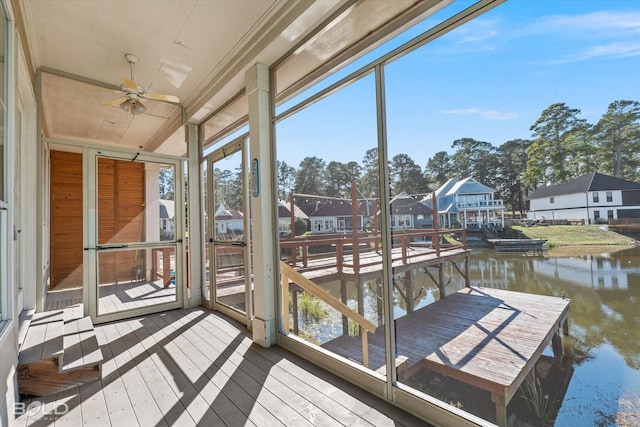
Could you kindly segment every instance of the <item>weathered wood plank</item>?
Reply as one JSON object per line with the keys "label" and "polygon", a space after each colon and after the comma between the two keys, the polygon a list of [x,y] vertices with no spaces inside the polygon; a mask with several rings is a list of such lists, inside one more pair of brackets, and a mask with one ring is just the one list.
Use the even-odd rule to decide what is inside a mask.
{"label": "weathered wood plank", "polygon": [[112,426],[121,426],[119,425],[134,426],[139,425],[133,407],[132,400],[133,396],[129,396],[124,382],[123,382],[109,344],[112,340],[116,339],[117,333],[113,333],[113,329],[105,326],[96,329],[96,335],[101,346],[101,350],[104,356],[104,360],[102,366],[102,379],[100,383],[106,406],[110,422]]}
{"label": "weathered wood plank", "polygon": [[[368,426],[423,425],[421,421],[383,401],[278,347],[264,349],[253,344],[246,328],[218,314],[202,309],[189,309],[147,316],[142,318],[104,324],[96,327],[96,336],[104,356],[102,377],[100,381],[73,388],[49,400],[50,412],[56,404],[68,403],[72,412],[69,416],[63,415],[55,421],[56,425],[204,425],[233,425],[252,426],[275,425],[364,425]],[[17,419],[17,425],[41,425],[40,421],[26,417]]]}

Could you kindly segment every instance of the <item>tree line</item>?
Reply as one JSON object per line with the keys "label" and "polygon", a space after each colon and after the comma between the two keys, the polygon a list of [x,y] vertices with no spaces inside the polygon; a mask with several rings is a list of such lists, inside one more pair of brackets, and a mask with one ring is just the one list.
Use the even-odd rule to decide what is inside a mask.
{"label": "tree line", "polygon": [[[427,160],[424,168],[406,154],[398,154],[388,161],[391,193],[425,194],[437,188],[449,179],[470,177],[497,190],[496,198],[503,199],[508,210],[524,212],[526,198],[531,191],[544,186],[568,181],[588,173],[597,172],[632,181],[640,181],[640,103],[636,101],[619,100],[610,103],[607,110],[596,124],[592,124],[580,117],[581,110],[569,107],[564,103],[554,103],[544,110],[530,128],[532,138],[510,140],[497,147],[490,143],[467,137],[452,141],[452,153],[440,150]],[[344,163],[337,161],[327,162],[315,156],[304,158],[296,168],[278,159],[277,168],[278,197],[285,200],[290,193],[350,198],[352,180],[356,180],[359,198],[378,198],[378,149],[372,148],[366,151],[361,163],[354,161]]]}

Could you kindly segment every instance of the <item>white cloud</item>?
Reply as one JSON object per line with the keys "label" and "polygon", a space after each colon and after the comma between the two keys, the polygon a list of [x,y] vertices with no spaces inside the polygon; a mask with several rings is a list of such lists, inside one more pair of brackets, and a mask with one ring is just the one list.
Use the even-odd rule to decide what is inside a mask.
{"label": "white cloud", "polygon": [[539,19],[534,24],[527,28],[528,32],[532,33],[545,34],[549,32],[559,32],[568,33],[572,35],[587,36],[600,36],[607,35],[613,37],[617,37],[627,34],[632,34],[640,32],[640,12],[633,11],[617,12],[604,11],[572,16],[566,15],[553,15]]}
{"label": "white cloud", "polygon": [[455,42],[461,44],[483,42],[494,38],[499,35],[498,26],[499,28],[499,22],[494,19],[487,19],[477,18],[456,29],[452,34],[452,37],[455,38]]}
{"label": "white cloud", "polygon": [[488,120],[513,120],[518,118],[518,114],[513,112],[503,112],[495,110],[482,110],[474,107],[474,108],[463,109],[459,109],[445,110],[439,112],[443,114],[454,115],[476,115]]}
{"label": "white cloud", "polygon": [[589,47],[582,51],[570,54],[563,58],[549,61],[550,64],[559,64],[583,61],[593,59],[602,58],[600,59],[613,58],[622,58],[627,57],[640,56],[640,43],[612,43],[607,45],[593,46]]}

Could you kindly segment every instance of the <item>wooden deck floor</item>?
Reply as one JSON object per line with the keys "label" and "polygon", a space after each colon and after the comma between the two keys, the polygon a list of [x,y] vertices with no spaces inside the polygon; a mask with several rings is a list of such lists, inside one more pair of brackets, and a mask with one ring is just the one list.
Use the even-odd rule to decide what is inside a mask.
{"label": "wooden deck floor", "polygon": [[[490,392],[496,405],[499,424],[506,424],[506,406],[533,367],[561,324],[566,321],[569,311],[569,300],[561,298],[486,288],[464,288],[459,291],[405,316],[395,320],[397,355],[407,357],[407,367],[403,374],[408,377],[424,368],[434,371]],[[343,336],[322,345],[327,349],[358,361],[362,360],[360,338]],[[384,332],[381,327],[369,337],[369,366],[374,370],[384,367]]]}
{"label": "wooden deck floor", "polygon": [[[101,315],[153,305],[169,303],[177,301],[176,288],[173,284],[167,288],[162,287],[162,280],[151,281],[127,282],[99,286],[98,311]],[[46,312],[66,308],[83,303],[83,289],[78,287],[73,289],[57,290],[48,292],[45,307]]]}
{"label": "wooden deck floor", "polygon": [[[177,310],[96,326],[96,333],[105,358],[101,380],[55,395],[23,403],[37,405],[16,420],[16,425],[101,426],[311,426],[367,425],[372,426],[419,426],[425,423],[279,347],[265,349],[253,344],[244,327],[214,312],[199,308],[187,310]],[[39,401],[45,404],[37,411]]]}

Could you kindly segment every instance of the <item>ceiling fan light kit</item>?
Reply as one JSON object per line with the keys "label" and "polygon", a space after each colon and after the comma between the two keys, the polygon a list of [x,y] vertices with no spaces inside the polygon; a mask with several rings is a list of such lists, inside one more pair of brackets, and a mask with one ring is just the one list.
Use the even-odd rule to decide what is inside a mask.
{"label": "ceiling fan light kit", "polygon": [[144,88],[135,82],[133,68],[134,64],[139,60],[134,54],[124,54],[125,58],[130,66],[130,73],[131,79],[123,78],[123,83],[120,90],[125,96],[115,99],[107,104],[107,106],[120,108],[126,112],[130,112],[133,116],[142,114],[147,110],[146,106],[140,102],[140,98],[144,98],[154,100],[171,103],[179,103],[179,100],[176,96],[170,95],[150,93],[145,92]]}

